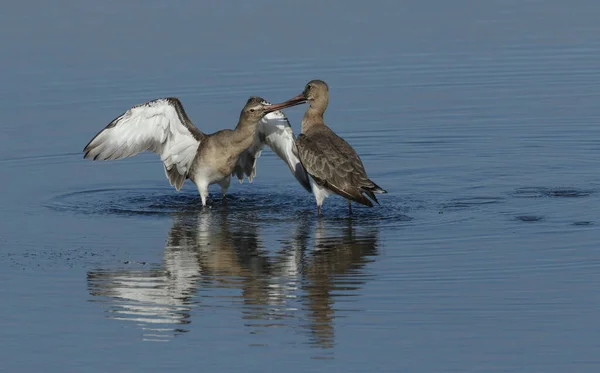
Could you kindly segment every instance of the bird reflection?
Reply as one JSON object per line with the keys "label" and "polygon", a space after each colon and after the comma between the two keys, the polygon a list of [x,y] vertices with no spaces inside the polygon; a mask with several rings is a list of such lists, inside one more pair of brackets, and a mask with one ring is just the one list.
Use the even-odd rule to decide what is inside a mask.
{"label": "bird reflection", "polygon": [[332,347],[334,340],[333,320],[335,316],[334,301],[335,297],[346,295],[354,295],[359,288],[365,281],[366,274],[360,272],[361,267],[368,261],[370,256],[375,256],[377,248],[377,235],[372,231],[357,237],[349,219],[340,232],[336,230],[329,232],[323,221],[319,221],[316,229],[314,249],[303,271],[307,280],[303,288],[307,306],[309,310],[310,328],[313,338],[313,342],[323,347]]}
{"label": "bird reflection", "polygon": [[289,327],[302,334],[308,329],[311,345],[330,349],[334,344],[334,320],[337,313],[346,311],[335,303],[341,297],[356,295],[369,276],[363,267],[377,255],[377,226],[364,227],[350,219],[334,221],[320,220],[316,222],[303,217],[289,221],[259,219],[253,212],[231,213],[224,207],[211,211],[173,214],[174,223],[167,236],[162,265],[147,267],[89,271],[88,284],[90,294],[108,305],[108,318],[133,321],[142,329],[144,340],[167,341],[174,336],[187,332],[193,318],[202,316],[197,311],[207,307],[232,307],[241,309],[241,318],[248,331],[254,334],[265,333],[271,327]]}

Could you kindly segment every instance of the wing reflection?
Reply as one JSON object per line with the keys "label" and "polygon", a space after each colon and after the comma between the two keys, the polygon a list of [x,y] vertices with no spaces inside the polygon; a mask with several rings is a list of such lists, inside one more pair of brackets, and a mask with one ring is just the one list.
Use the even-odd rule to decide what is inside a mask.
{"label": "wing reflection", "polygon": [[309,219],[299,219],[291,221],[261,221],[251,213],[229,214],[226,208],[219,211],[175,214],[173,225],[167,237],[162,264],[152,267],[89,271],[88,284],[90,294],[108,304],[108,318],[133,321],[143,330],[144,340],[165,341],[190,329],[192,314],[204,308],[217,307],[239,308],[244,325],[253,334],[265,333],[271,327],[287,327],[303,334],[302,330],[308,329],[311,343],[324,349],[334,345],[334,319],[346,310],[348,296],[356,295],[369,276],[363,268],[377,253],[377,227],[355,228],[351,220],[315,222]]}

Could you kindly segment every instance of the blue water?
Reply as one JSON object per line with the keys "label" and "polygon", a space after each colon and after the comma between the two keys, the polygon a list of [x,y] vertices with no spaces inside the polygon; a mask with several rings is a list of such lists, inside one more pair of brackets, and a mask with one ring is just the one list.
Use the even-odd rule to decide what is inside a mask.
{"label": "blue water", "polygon": [[[600,269],[600,125],[600,28],[597,2],[526,1],[348,1],[343,3],[258,1],[217,3],[143,1],[87,3],[34,1],[5,4],[1,13],[0,109],[4,117],[0,137],[0,299],[0,372],[318,371],[347,372],[598,372],[599,366],[600,324],[598,320]],[[325,122],[357,149],[371,178],[388,191],[373,209],[356,206],[350,219],[341,197],[326,199],[323,219],[317,219],[314,198],[298,185],[283,162],[267,149],[259,160],[257,177],[252,184],[232,182],[230,202],[222,203],[218,187],[211,190],[211,210],[200,210],[197,191],[189,181],[179,193],[169,186],[158,157],[150,153],[114,162],[83,161],[81,150],[98,131],[129,107],[158,97],[179,96],[193,122],[206,133],[233,127],[248,96],[257,94],[275,103],[297,95],[311,78],[328,82],[331,96]],[[305,106],[285,110],[297,133]]]}

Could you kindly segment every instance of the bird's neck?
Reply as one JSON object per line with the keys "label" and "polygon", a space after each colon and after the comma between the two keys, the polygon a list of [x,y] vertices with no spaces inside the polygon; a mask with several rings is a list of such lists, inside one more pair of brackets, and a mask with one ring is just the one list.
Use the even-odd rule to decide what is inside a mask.
{"label": "bird's neck", "polygon": [[326,108],[326,104],[324,105],[317,105],[311,104],[305,113],[302,122],[302,132],[305,133],[312,128],[324,125],[324,120],[323,115]]}
{"label": "bird's neck", "polygon": [[253,142],[257,127],[257,123],[252,123],[248,121],[240,120],[233,131],[233,135],[231,139],[231,145],[242,152],[251,146]]}

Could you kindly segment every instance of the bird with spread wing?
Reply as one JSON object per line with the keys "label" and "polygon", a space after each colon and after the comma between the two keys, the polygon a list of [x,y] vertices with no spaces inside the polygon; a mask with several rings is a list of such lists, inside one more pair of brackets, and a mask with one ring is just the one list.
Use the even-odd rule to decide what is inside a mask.
{"label": "bird with spread wing", "polygon": [[112,121],[89,142],[83,150],[85,159],[100,160],[115,160],[133,156],[144,151],[150,151],[158,154],[163,163],[166,175],[171,185],[180,190],[187,178],[196,184],[204,207],[208,196],[208,186],[212,184],[220,184],[224,198],[230,185],[231,176],[236,176],[241,183],[246,176],[251,182],[256,175],[256,162],[266,144],[288,165],[296,180],[308,191],[312,191],[309,178],[297,155],[294,133],[285,114],[279,110],[288,107],[284,104],[272,104],[259,97],[250,97],[240,114],[239,120],[235,129],[224,129],[211,134],[205,134],[192,124],[179,99],[171,97],[153,100],[133,107]]}

